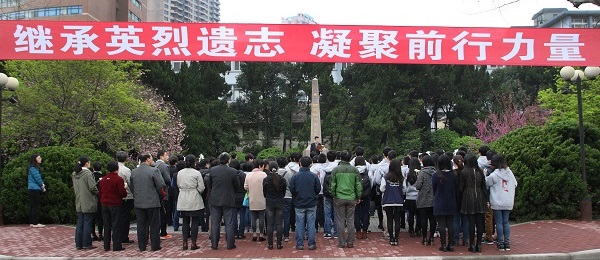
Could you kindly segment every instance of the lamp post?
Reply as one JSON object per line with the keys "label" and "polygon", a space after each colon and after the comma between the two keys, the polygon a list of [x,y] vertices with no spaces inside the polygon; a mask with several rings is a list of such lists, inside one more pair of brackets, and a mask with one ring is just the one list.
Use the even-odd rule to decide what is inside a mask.
{"label": "lamp post", "polygon": [[[581,82],[585,76],[589,79],[593,79],[600,74],[600,67],[586,67],[585,71],[577,70],[570,66],[566,66],[561,69],[560,72],[561,77],[567,81],[575,82],[577,89],[577,103],[578,107],[579,129],[579,137],[581,161],[582,173],[582,179],[587,189],[586,160],[583,122],[582,97]],[[592,221],[592,207],[591,198],[584,198],[580,203],[581,220],[586,221]]]}
{"label": "lamp post", "polygon": [[[2,176],[2,172],[4,168],[4,155],[2,147],[1,124],[2,126],[2,92],[5,88],[11,91],[16,90],[19,85],[19,81],[13,77],[8,77],[5,73],[0,73],[0,179]],[[0,203],[0,225],[4,225],[3,212],[3,207]]]}

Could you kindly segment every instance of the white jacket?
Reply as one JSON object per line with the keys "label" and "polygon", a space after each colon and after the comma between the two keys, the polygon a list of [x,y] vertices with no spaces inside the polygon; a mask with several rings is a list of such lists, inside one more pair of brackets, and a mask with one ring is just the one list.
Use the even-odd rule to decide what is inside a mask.
{"label": "white jacket", "polygon": [[497,169],[492,172],[486,179],[486,184],[489,189],[490,187],[490,205],[493,210],[512,210],[514,205],[515,192],[517,185],[517,181],[512,172],[508,167],[504,169]]}
{"label": "white jacket", "polygon": [[194,211],[206,208],[205,207],[201,194],[205,188],[204,182],[202,176],[200,172],[194,169],[190,168],[186,168],[181,170],[177,173],[177,185],[179,189],[179,193],[177,203],[177,211]]}

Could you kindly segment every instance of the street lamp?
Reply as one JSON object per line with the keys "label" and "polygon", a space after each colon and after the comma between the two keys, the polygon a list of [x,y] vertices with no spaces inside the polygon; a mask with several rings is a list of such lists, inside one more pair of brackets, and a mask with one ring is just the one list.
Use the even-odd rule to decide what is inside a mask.
{"label": "street lamp", "polygon": [[[583,121],[582,98],[581,82],[585,76],[589,79],[593,79],[600,74],[600,67],[586,67],[585,71],[577,70],[570,66],[566,66],[561,69],[560,72],[561,77],[567,81],[575,82],[577,87],[577,98],[579,122],[579,137],[581,161],[582,173],[582,178],[587,188],[586,164]],[[592,207],[591,198],[585,198],[580,202],[581,220],[588,221],[592,221]],[[563,91],[563,94],[567,94],[568,92]]]}
{"label": "street lamp", "polygon": [[[4,159],[2,147],[1,129],[2,121],[2,92],[5,88],[11,91],[13,91],[17,89],[19,85],[19,81],[13,77],[8,77],[5,73],[0,73],[0,179],[2,176],[2,172],[4,168]],[[4,225],[3,212],[3,207],[0,203],[0,225]]]}

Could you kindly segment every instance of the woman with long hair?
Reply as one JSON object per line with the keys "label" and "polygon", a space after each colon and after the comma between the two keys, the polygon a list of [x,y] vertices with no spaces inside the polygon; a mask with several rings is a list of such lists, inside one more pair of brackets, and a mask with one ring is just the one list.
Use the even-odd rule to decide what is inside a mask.
{"label": "woman with long hair", "polygon": [[73,169],[72,179],[75,196],[75,201],[77,216],[77,222],[75,232],[75,244],[77,249],[92,249],[97,247],[92,246],[92,238],[91,236],[94,216],[97,210],[97,196],[98,192],[97,184],[94,179],[93,173],[89,170],[90,164],[90,159],[86,156],[81,156]]}
{"label": "woman with long hair", "polygon": [[[462,198],[460,209],[461,214],[465,214],[468,218],[469,248],[469,252],[481,252],[482,235],[484,231],[484,214],[486,210],[487,194],[487,190],[485,180],[485,176],[478,166],[477,157],[471,153],[465,156],[465,167],[459,177],[459,192]],[[475,227],[478,230],[475,238]]]}
{"label": "woman with long hair", "polygon": [[413,158],[409,160],[408,165],[409,170],[407,176],[407,177],[404,181],[404,188],[406,192],[406,196],[405,200],[404,207],[408,212],[408,226],[410,237],[414,237],[420,235],[420,224],[418,220],[417,221],[416,230],[415,227],[416,205],[416,200],[418,195],[418,191],[415,186],[417,179],[417,175],[421,168],[420,162],[417,158]]}
{"label": "woman with long hair", "polygon": [[278,172],[279,166],[277,162],[271,161],[268,166],[269,170],[267,177],[263,179],[263,193],[266,199],[267,225],[267,235],[268,249],[273,249],[273,235],[275,229],[276,231],[276,241],[277,249],[282,249],[283,225],[283,219],[285,199],[284,199],[287,187],[287,182]]}
{"label": "woman with long hair", "polygon": [[[439,227],[441,246],[439,250],[443,252],[449,251],[454,252],[453,237],[454,233],[453,220],[457,210],[456,203],[455,177],[452,167],[451,159],[445,155],[441,155],[438,160],[438,171],[432,175],[432,188],[434,196],[434,201],[433,208]],[[446,238],[446,228],[448,231],[448,236]]]}
{"label": "woman with long hair", "polygon": [[390,163],[388,173],[382,178],[380,188],[381,192],[383,193],[382,198],[382,207],[386,213],[387,221],[387,227],[389,234],[389,241],[390,245],[398,246],[398,239],[400,228],[400,223],[401,215],[403,211],[402,207],[404,202],[403,188],[402,184],[404,179],[402,174],[401,167],[402,166],[401,161],[397,159],[393,159]]}
{"label": "woman with long hair", "polygon": [[490,204],[493,211],[496,224],[497,241],[498,241],[497,247],[499,251],[510,251],[510,227],[508,221],[510,212],[514,205],[515,192],[517,185],[517,181],[514,175],[507,165],[506,161],[502,155],[498,154],[492,157],[491,164],[491,168],[493,171],[486,179],[486,184],[490,189]]}
{"label": "woman with long hair", "polygon": [[31,227],[45,227],[45,225],[39,223],[39,211],[41,195],[42,192],[45,192],[45,185],[42,178],[40,167],[42,160],[41,156],[38,154],[31,154],[27,168],[29,201],[30,202],[29,213],[29,221]]}
{"label": "woman with long hair", "polygon": [[205,207],[201,194],[205,189],[204,181],[200,172],[195,169],[196,164],[196,160],[195,156],[190,154],[185,157],[185,168],[181,170],[177,173],[177,186],[179,190],[179,193],[177,201],[177,209],[183,219],[182,231],[183,243],[182,250],[188,250],[188,239],[191,238],[191,250],[196,250],[200,248],[197,244],[197,240],[199,225],[199,219]]}
{"label": "woman with long hair", "polygon": [[[467,215],[460,212],[462,200],[462,192],[457,188],[454,190],[456,191],[457,211],[454,217],[453,223],[454,231],[453,243],[458,246],[459,244],[460,233],[463,233],[463,246],[466,246],[469,240],[468,223],[468,219]],[[458,150],[456,154],[452,159],[453,167],[455,178],[458,186],[465,167],[464,158],[466,155],[462,150]]]}

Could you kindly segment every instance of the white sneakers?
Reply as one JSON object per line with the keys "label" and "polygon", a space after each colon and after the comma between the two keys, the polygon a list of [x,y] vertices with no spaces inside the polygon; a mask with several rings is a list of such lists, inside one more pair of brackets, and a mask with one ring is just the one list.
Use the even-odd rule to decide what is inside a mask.
{"label": "white sneakers", "polygon": [[42,224],[37,223],[39,224],[37,224],[33,225],[35,224],[30,224],[30,227],[38,228],[42,228],[46,226]]}

